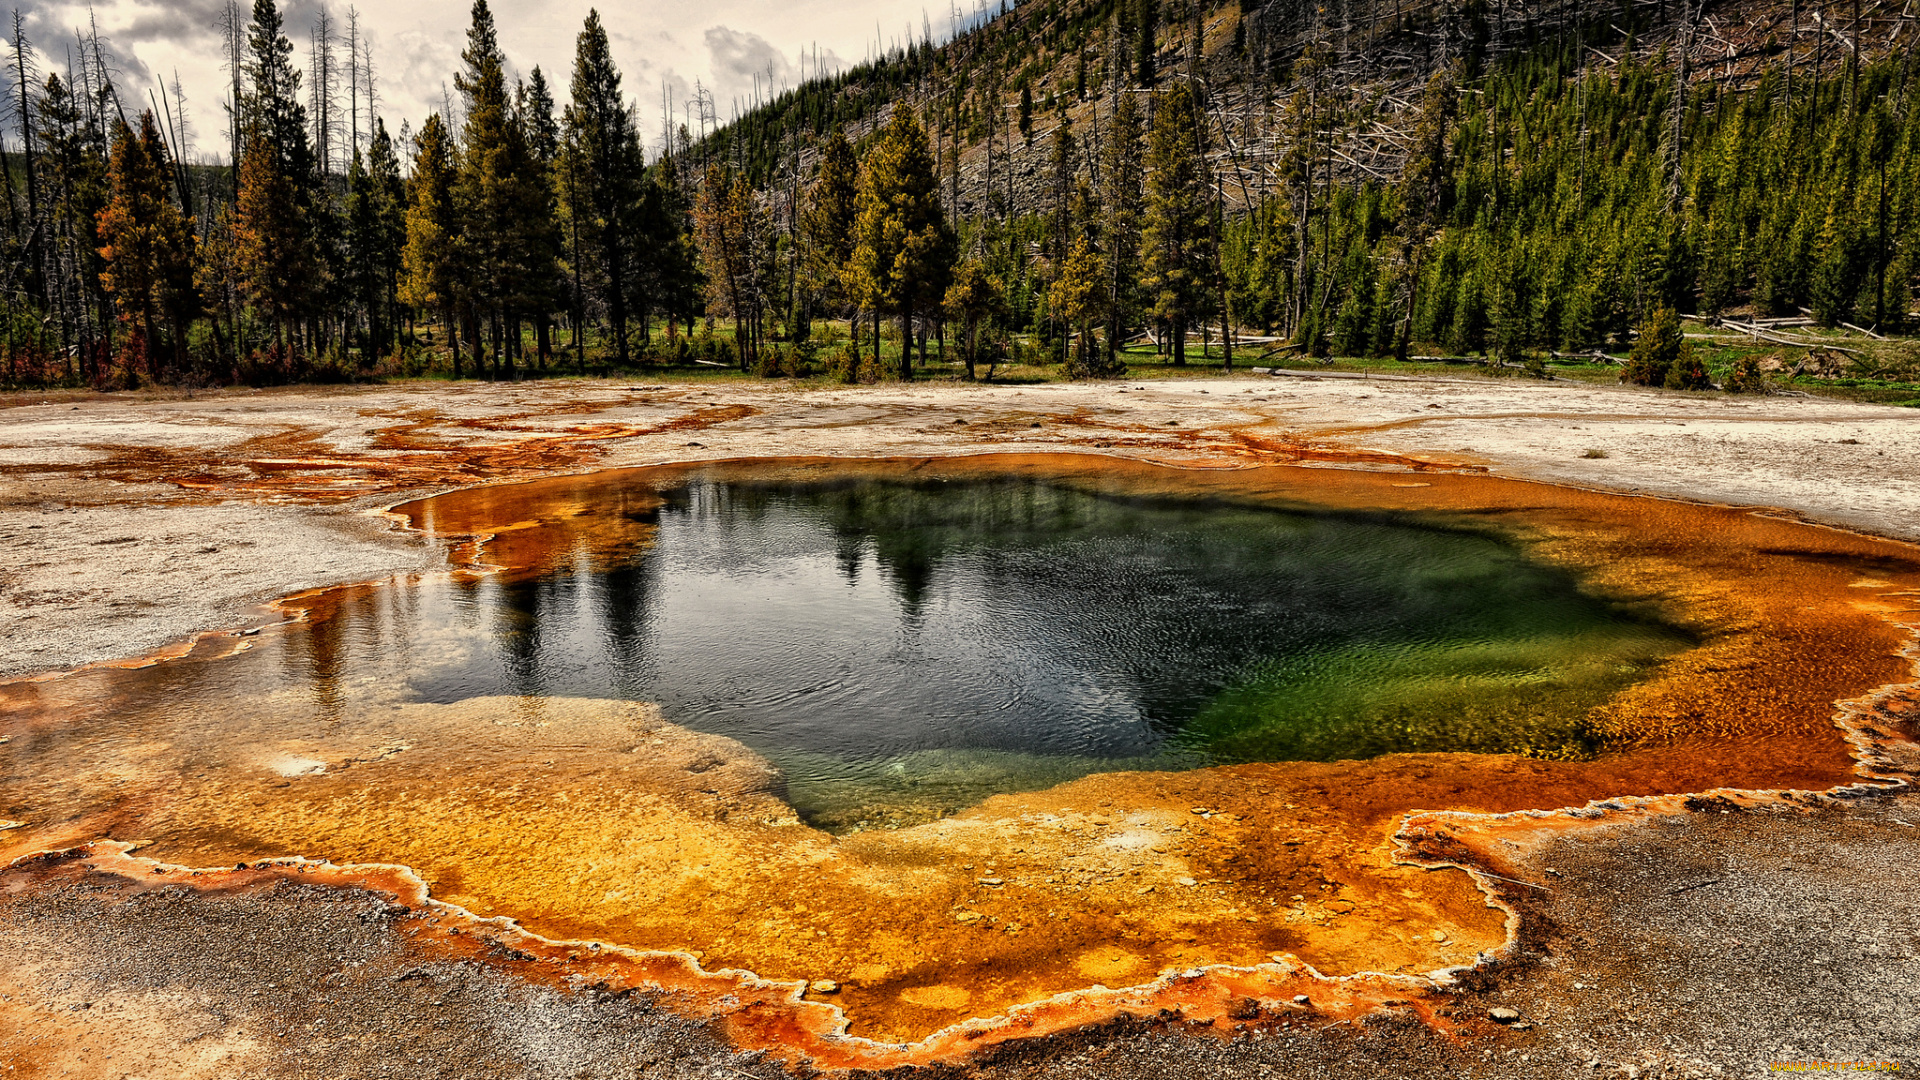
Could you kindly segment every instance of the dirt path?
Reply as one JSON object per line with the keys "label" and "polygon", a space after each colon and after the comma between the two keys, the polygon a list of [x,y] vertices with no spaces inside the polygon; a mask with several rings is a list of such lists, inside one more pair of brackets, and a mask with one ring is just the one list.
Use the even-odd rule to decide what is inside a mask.
{"label": "dirt path", "polygon": [[[930,385],[802,391],[778,384],[555,383],[236,392],[178,400],[128,396],[18,401],[0,414],[0,677],[30,676],[178,648],[195,633],[254,624],[264,602],[302,589],[442,567],[446,553],[397,528],[382,510],[408,497],[474,484],[669,461],[792,455],[899,456],[1074,450],[1215,469],[1281,462],[1409,471],[1468,470],[1591,488],[1777,508],[1792,516],[1901,539],[1920,539],[1920,448],[1913,411],[1798,398],[1743,399],[1524,382],[1243,379],[1026,387]],[[1882,1058],[1920,1066],[1920,1034],[1894,1005],[1920,989],[1920,894],[1911,883],[1920,805],[1888,800],[1865,810],[1835,803],[1812,815],[1751,813],[1635,821],[1526,856],[1560,872],[1528,916],[1535,931],[1510,968],[1440,1004],[1461,1017],[1454,1035],[1389,1012],[1359,1025],[1286,1018],[1233,1040],[1159,1023],[1055,1039],[976,1065],[991,1076],[1570,1075],[1598,1062],[1592,1075],[1761,1075],[1771,1060]],[[199,895],[77,870],[57,892],[0,894],[0,1075],[147,1076],[422,1076],[775,1075],[645,1001],[552,984],[437,951],[408,928],[416,919],[350,890],[245,890]],[[1495,1004],[1519,1009],[1527,1028],[1485,1022]],[[1665,888],[1688,874],[1713,882],[1677,895]]]}

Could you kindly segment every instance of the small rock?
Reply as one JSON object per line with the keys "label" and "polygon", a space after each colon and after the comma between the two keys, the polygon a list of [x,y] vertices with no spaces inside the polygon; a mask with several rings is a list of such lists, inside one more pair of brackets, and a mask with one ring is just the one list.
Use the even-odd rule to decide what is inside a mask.
{"label": "small rock", "polygon": [[1448,939],[1447,933],[1438,929],[1431,931],[1431,939],[1437,943],[1445,943]]}
{"label": "small rock", "polygon": [[997,877],[984,877],[977,880],[979,884],[989,886],[1000,886],[1004,884],[1004,880]]}
{"label": "small rock", "polygon": [[1197,880],[1191,877],[1181,877],[1176,880],[1176,884],[1186,887],[1193,887],[1198,884]]}
{"label": "small rock", "polygon": [[963,911],[955,915],[956,921],[962,924],[970,924],[978,921],[983,917],[979,912]]}
{"label": "small rock", "polygon": [[1520,1020],[1520,1014],[1515,1010],[1503,1007],[1490,1009],[1489,1016],[1495,1022],[1503,1024],[1512,1024]]}
{"label": "small rock", "polygon": [[1209,808],[1202,806],[1196,806],[1191,808],[1191,813],[1197,815],[1205,815],[1210,812]]}
{"label": "small rock", "polygon": [[1144,895],[1154,893],[1156,890],[1156,886],[1148,885],[1138,890],[1138,895]]}
{"label": "small rock", "polygon": [[1297,1005],[1306,1005],[1310,1003],[1310,999],[1308,995],[1301,994],[1293,997],[1292,1002]]}
{"label": "small rock", "polygon": [[832,980],[814,980],[810,985],[810,990],[815,993],[822,994],[830,994],[837,993],[840,988],[838,983]]}

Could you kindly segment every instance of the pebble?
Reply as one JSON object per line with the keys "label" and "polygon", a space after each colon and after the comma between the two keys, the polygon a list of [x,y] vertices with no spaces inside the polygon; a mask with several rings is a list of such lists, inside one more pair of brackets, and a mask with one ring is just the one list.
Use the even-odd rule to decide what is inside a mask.
{"label": "pebble", "polygon": [[814,980],[810,985],[811,992],[822,994],[830,994],[837,993],[840,988],[838,983],[832,980]]}
{"label": "pebble", "polygon": [[1520,1019],[1520,1013],[1513,1009],[1502,1007],[1490,1009],[1489,1016],[1494,1022],[1505,1024],[1512,1024]]}
{"label": "pebble", "polygon": [[1310,1003],[1310,999],[1308,995],[1297,995],[1292,998],[1293,1003],[1297,1005],[1305,1005]]}
{"label": "pebble", "polygon": [[1438,929],[1431,931],[1431,939],[1437,943],[1445,943],[1448,939],[1447,933]]}
{"label": "pebble", "polygon": [[1197,880],[1191,877],[1181,877],[1176,879],[1176,883],[1184,887],[1193,887],[1198,884]]}

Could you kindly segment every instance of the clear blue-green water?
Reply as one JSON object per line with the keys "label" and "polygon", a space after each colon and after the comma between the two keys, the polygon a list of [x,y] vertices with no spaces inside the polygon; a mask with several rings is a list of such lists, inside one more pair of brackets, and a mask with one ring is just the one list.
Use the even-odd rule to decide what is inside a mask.
{"label": "clear blue-green water", "polygon": [[783,769],[789,799],[810,822],[833,829],[898,825],[950,813],[992,793],[1040,788],[1095,772],[1257,761],[1355,759],[1397,752],[1456,751],[1578,757],[1594,752],[1588,713],[1691,642],[1679,631],[1588,593],[1573,576],[1489,532],[1402,516],[1309,512],[1215,499],[1148,497],[1038,479],[752,481],[693,477],[661,481],[664,506],[639,512],[652,537],[629,552],[530,577],[419,587],[404,616],[440,641],[401,665],[411,695],[434,702],[497,694],[621,697],[659,702],[669,721],[744,741]]}

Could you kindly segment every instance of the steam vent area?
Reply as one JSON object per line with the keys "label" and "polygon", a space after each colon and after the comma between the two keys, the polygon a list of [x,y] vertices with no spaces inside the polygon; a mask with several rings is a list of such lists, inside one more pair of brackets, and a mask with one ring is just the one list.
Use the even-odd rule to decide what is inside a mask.
{"label": "steam vent area", "polygon": [[[1248,452],[1149,461],[1077,452],[854,458],[767,457],[572,471],[518,458],[385,509],[393,538],[443,563],[283,596],[253,622],[154,653],[0,684],[0,916],[19,935],[0,966],[0,1057],[17,1075],[134,1076],[143,1051],[172,1075],[235,1075],[302,1040],[340,1062],[396,1062],[395,1039],[433,1046],[431,1007],[477,1010],[495,1026],[578,1007],[540,1030],[583,1052],[614,1029],[653,1048],[628,1075],[779,1075],[786,1069],[1012,1068],[1166,1030],[1210,1047],[1391,1029],[1476,1066],[1552,1024],[1487,1008],[1514,973],[1552,969],[1558,941],[1607,934],[1608,910],[1561,911],[1578,854],[1659,828],[1721,828],[1766,812],[1801,822],[1900,787],[1915,752],[1914,647],[1920,556],[1909,544],[1750,509],[1505,478],[1460,462]],[[219,924],[204,957],[246,944],[258,957],[222,960],[268,996],[325,956],[306,1001],[212,1025],[196,959],[159,954]],[[325,505],[326,492],[242,487],[320,474],[288,467],[160,475],[186,498]],[[403,1030],[345,1036],[338,1002],[373,992]],[[1727,872],[1653,860],[1659,893]],[[418,493],[425,477],[388,478],[348,462],[342,481]]]}

